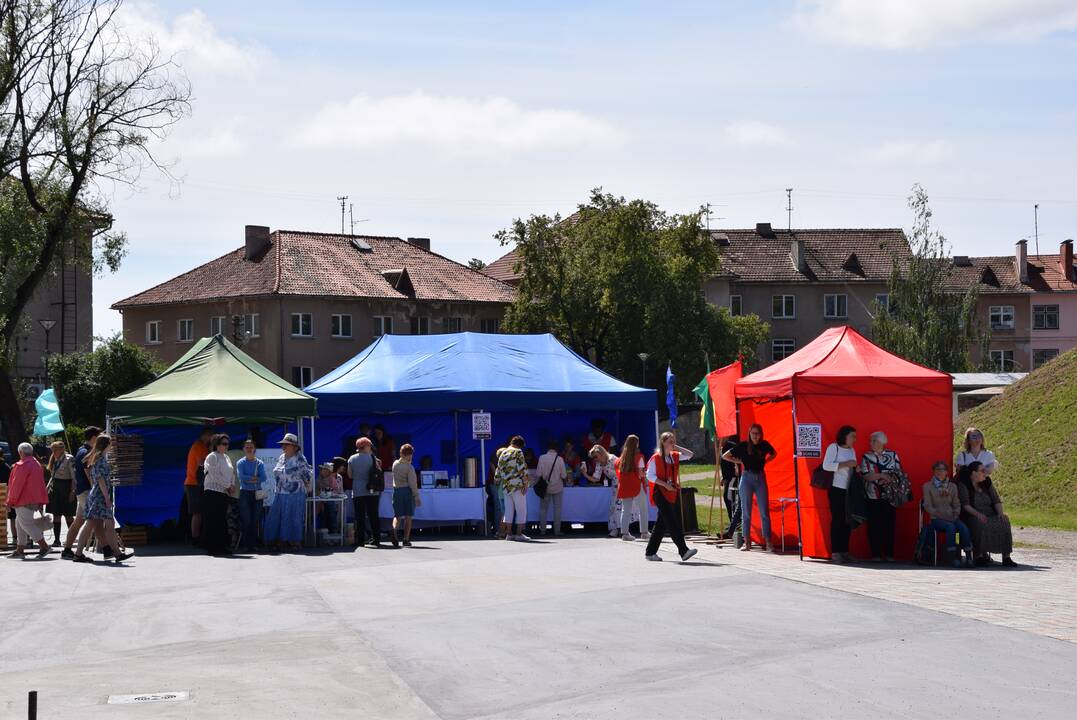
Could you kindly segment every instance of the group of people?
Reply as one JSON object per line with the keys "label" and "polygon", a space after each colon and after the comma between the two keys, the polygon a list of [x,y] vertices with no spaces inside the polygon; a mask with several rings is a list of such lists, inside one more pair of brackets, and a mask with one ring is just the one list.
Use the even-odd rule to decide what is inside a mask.
{"label": "group of people", "polygon": [[[660,562],[658,550],[667,532],[675,543],[682,561],[690,559],[698,551],[688,547],[684,539],[680,500],[680,464],[692,458],[692,451],[677,445],[674,433],[666,432],[661,435],[658,448],[648,457],[641,450],[638,435],[627,435],[619,456],[615,456],[602,444],[596,443],[588,454],[591,461],[585,476],[589,483],[613,487],[609,525],[610,536],[633,542],[637,539],[630,531],[633,518],[637,519],[640,539],[646,540],[645,559]],[[553,536],[561,535],[561,503],[565,485],[569,478],[569,460],[558,452],[559,443],[550,442],[546,453],[537,459],[534,475],[530,472],[525,454],[525,440],[517,434],[495,452],[490,490],[494,497],[501,521],[498,537],[514,541],[530,541],[525,532],[527,521],[527,492],[532,487],[540,498],[539,535],[546,535],[548,511],[553,508]],[[649,527],[649,507],[652,503],[658,510],[653,532]],[[612,436],[604,439],[612,446]]]}
{"label": "group of people", "polygon": [[[57,440],[50,444],[48,456],[43,465],[28,442],[18,445],[18,460],[9,471],[7,504],[16,546],[13,557],[26,557],[31,541],[38,547],[37,556],[44,557],[55,547],[63,546],[61,557],[81,563],[94,563],[85,552],[92,539],[105,559],[121,563],[133,555],[124,547],[116,529],[114,515],[114,489],[108,451],[112,439],[99,428],[91,426],[84,430],[84,441],[74,455],[69,454],[63,441]],[[44,533],[51,527],[53,534],[52,546],[45,540]],[[61,541],[62,522],[66,518],[68,530]]]}
{"label": "group of people", "polygon": [[[1016,567],[1012,557],[1012,530],[1001,499],[989,476],[999,465],[993,453],[985,447],[982,431],[969,427],[964,436],[963,447],[954,460],[954,475],[945,459],[933,462],[931,479],[922,486],[922,511],[926,518],[917,540],[917,556],[927,548],[935,548],[935,533],[945,535],[944,558],[956,567],[986,566],[992,563],[991,554],[1000,554],[1002,566]],[[870,449],[858,458],[855,446],[858,434],[854,426],[841,426],[833,442],[826,448],[821,465],[812,476],[812,485],[827,492],[831,519],[829,528],[831,561],[841,563],[855,562],[848,549],[852,530],[866,523],[871,559],[876,562],[894,562],[896,510],[913,498],[911,483],[897,452],[889,447],[886,432],[874,431],[869,438]],[[743,551],[751,551],[751,523],[754,499],[766,550],[771,550],[771,530],[765,466],[778,455],[759,424],[752,424],[746,441],[728,438],[723,446],[723,490],[731,525],[725,537],[732,537],[737,528],[743,527]]]}

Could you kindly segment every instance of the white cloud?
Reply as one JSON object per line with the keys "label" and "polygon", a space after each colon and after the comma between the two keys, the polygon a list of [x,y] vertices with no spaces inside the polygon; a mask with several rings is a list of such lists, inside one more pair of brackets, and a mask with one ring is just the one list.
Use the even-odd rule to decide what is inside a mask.
{"label": "white cloud", "polygon": [[602,120],[572,110],[526,109],[501,96],[482,99],[430,95],[420,90],[408,94],[374,98],[361,93],[345,103],[332,102],[324,106],[300,126],[293,140],[302,147],[328,149],[365,149],[394,144],[417,144],[449,150],[472,151],[481,150],[518,151],[617,144],[625,140],[622,131]]}
{"label": "white cloud", "polygon": [[263,58],[263,52],[254,46],[242,44],[232,39],[221,36],[203,10],[196,9],[167,19],[156,6],[148,3],[132,3],[123,5],[118,17],[119,25],[135,40],[153,37],[164,55],[174,55],[178,64],[186,70],[225,75],[249,75],[259,66]]}
{"label": "white cloud", "polygon": [[757,121],[746,121],[731,124],[724,127],[722,133],[723,140],[730,144],[746,146],[778,146],[791,145],[792,141],[787,132],[782,128],[775,125]]}
{"label": "white cloud", "polygon": [[241,128],[246,123],[245,118],[235,116],[229,119],[217,121],[215,125],[203,131],[192,126],[187,126],[188,133],[182,131],[175,136],[168,149],[182,159],[199,158],[214,158],[233,157],[241,154],[249,147],[248,136]]}
{"label": "white cloud", "polygon": [[1050,33],[1077,29],[1077,8],[1072,0],[800,0],[794,18],[797,24],[829,40],[849,44],[899,49],[951,44],[972,40],[1012,42],[1034,40]]}
{"label": "white cloud", "polygon": [[904,164],[927,165],[938,163],[952,156],[953,148],[951,144],[944,140],[930,140],[926,141],[906,140],[886,141],[879,146],[865,153],[864,157],[871,162],[878,164]]}

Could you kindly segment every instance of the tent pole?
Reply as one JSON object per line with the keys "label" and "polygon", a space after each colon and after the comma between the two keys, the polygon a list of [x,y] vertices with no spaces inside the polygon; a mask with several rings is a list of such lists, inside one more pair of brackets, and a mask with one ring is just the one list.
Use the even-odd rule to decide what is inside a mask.
{"label": "tent pole", "polygon": [[794,480],[797,516],[798,545],[799,559],[803,562],[803,547],[801,517],[801,508],[799,486],[799,454],[797,448],[797,419],[795,393],[791,399],[793,431],[793,448]]}
{"label": "tent pole", "polygon": [[[716,434],[715,439],[715,457],[716,461],[712,487],[710,506],[708,517],[708,527],[710,527],[713,519],[713,514],[715,495],[718,483],[718,479],[720,471],[720,445]],[[724,524],[721,518],[721,506],[720,504],[719,531],[716,536],[721,537]]]}
{"label": "tent pole", "polygon": [[[485,439],[480,438],[480,456],[479,461],[481,473],[482,483],[483,500],[482,504],[483,510],[483,517],[484,536],[489,536],[489,518],[487,513],[486,490],[487,469],[486,464],[485,443]],[[484,412],[480,408],[480,412]]]}

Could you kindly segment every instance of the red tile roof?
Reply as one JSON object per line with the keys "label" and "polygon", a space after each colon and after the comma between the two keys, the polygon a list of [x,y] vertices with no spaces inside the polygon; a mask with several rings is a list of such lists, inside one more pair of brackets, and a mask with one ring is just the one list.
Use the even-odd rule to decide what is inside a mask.
{"label": "red tile roof", "polygon": [[[907,240],[902,229],[817,229],[773,230],[765,236],[754,229],[713,230],[711,234],[717,243],[722,265],[719,275],[741,282],[792,283],[827,282],[845,283],[886,282],[890,277],[894,257],[907,258],[910,254]],[[791,246],[796,239],[804,242],[807,271],[798,270],[792,258]]]}
{"label": "red tile roof", "polygon": [[[981,294],[1044,293],[1063,291],[1077,292],[1077,282],[1066,278],[1061,271],[1060,255],[1028,255],[1029,280],[1023,285],[1019,278],[1014,255],[1000,256],[968,257],[968,265],[958,264],[960,260],[954,263],[948,287],[957,290],[965,290],[977,284]],[[985,269],[990,269],[990,274],[985,276]],[[1077,277],[1072,272],[1070,277]]]}
{"label": "red tile roof", "polygon": [[519,261],[517,251],[515,248],[484,268],[482,272],[487,275],[502,282],[510,284],[514,284],[520,280],[521,272],[517,271],[516,266]]}
{"label": "red tile roof", "polygon": [[[113,309],[222,299],[249,296],[285,295],[409,299],[408,295],[396,289],[382,273],[406,269],[415,291],[414,299],[422,300],[499,303],[513,302],[514,290],[506,284],[397,237],[360,236],[280,230],[271,233],[269,247],[252,260],[244,260],[245,248],[240,248],[152,288],[115,303]],[[352,245],[352,240],[362,240],[372,249],[362,253]]]}

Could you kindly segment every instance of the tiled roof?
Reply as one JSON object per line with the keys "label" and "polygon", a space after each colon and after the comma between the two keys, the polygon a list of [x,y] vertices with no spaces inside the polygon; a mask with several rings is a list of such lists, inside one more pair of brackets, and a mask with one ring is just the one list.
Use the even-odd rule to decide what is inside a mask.
{"label": "tiled roof", "polygon": [[[409,299],[410,295],[398,291],[382,273],[407,269],[416,300],[510,303],[514,297],[514,290],[506,284],[396,237],[347,235],[279,230],[271,234],[269,247],[252,260],[244,260],[245,248],[240,248],[143,292],[115,303],[112,309],[251,296],[284,295]],[[372,249],[362,253],[352,245],[352,240],[362,240]]]}
{"label": "tiled roof", "polygon": [[512,284],[516,282],[520,279],[521,275],[515,268],[518,261],[517,251],[515,248],[504,255],[484,268],[482,272],[490,277],[505,283]]}
{"label": "tiled roof", "polygon": [[1014,255],[1002,256],[968,257],[968,266],[959,262],[954,262],[948,285],[951,289],[964,290],[977,285],[981,294],[1044,293],[1062,291],[1077,291],[1077,282],[1067,279],[1060,270],[1060,255],[1028,255],[1029,281],[1025,284],[1020,283]]}
{"label": "tiled roof", "polygon": [[[890,278],[894,257],[907,258],[910,254],[907,240],[902,229],[817,229],[773,230],[765,236],[756,229],[728,229],[710,231],[717,244],[722,264],[720,275],[741,282],[793,283],[820,282],[850,283],[885,282]],[[798,270],[792,258],[791,246],[796,239],[804,242],[807,271]]]}

